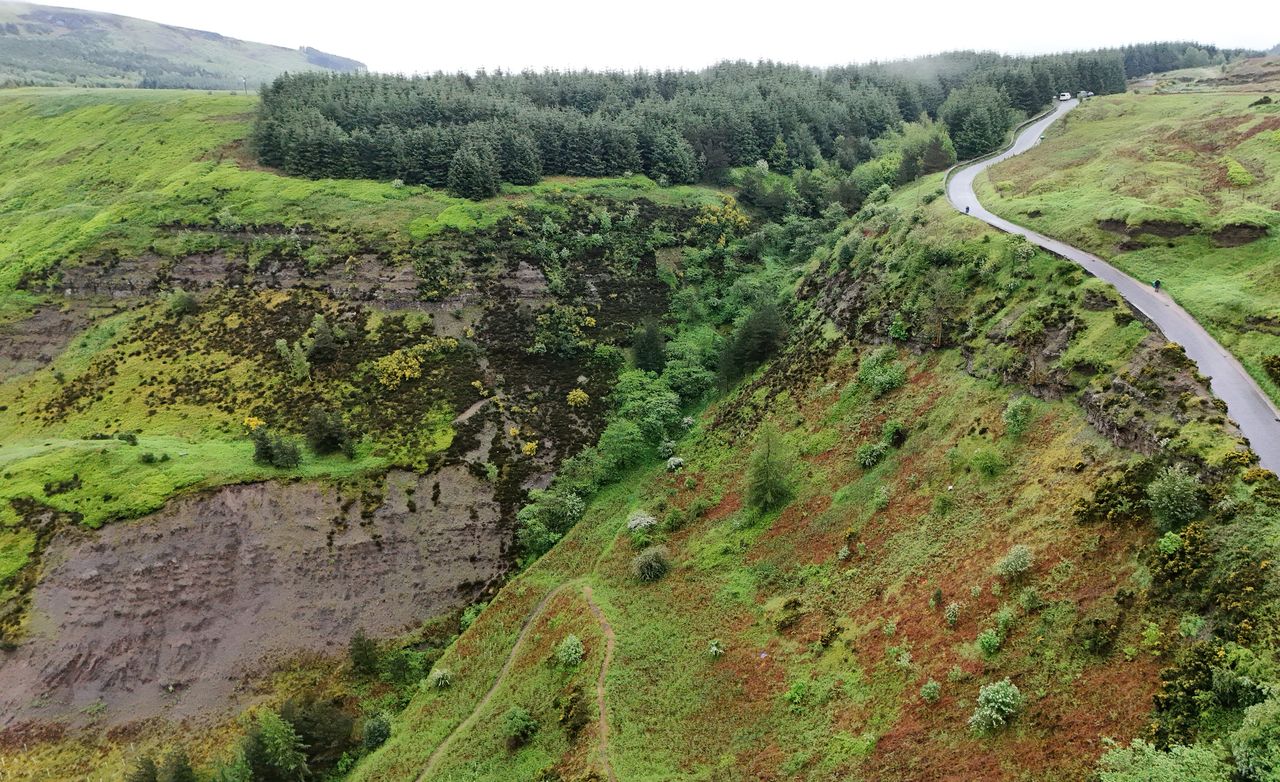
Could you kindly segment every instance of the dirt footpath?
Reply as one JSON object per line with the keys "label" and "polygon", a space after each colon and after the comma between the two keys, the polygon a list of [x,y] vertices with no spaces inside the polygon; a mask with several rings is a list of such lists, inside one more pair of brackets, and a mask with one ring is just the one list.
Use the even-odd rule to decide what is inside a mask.
{"label": "dirt footpath", "polygon": [[222,712],[242,705],[236,690],[248,675],[282,655],[302,651],[341,652],[358,627],[373,635],[391,634],[466,603],[501,573],[503,540],[490,487],[459,466],[423,478],[402,473],[388,475],[385,501],[362,526],[361,504],[345,501],[332,488],[305,483],[234,486],[173,502],[162,511],[137,521],[110,525],[96,532],[74,530],[58,533],[45,554],[42,577],[33,594],[28,634],[17,650],[0,656],[0,726],[33,719],[79,719],[87,710],[114,724],[161,715],[177,718]]}

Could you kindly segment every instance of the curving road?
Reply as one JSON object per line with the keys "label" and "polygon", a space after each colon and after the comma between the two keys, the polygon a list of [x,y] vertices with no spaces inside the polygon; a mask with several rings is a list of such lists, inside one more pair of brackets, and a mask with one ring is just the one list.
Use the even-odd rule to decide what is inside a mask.
{"label": "curving road", "polygon": [[1229,416],[1237,423],[1265,468],[1280,474],[1280,413],[1236,359],[1165,292],[1156,292],[1149,284],[1138,281],[1117,269],[1097,256],[1040,234],[992,214],[979,203],[973,188],[975,178],[989,167],[1035,146],[1046,129],[1078,104],[1077,99],[1061,103],[1049,114],[1033,123],[1017,135],[1012,146],[1000,155],[980,161],[954,172],[947,185],[947,197],[954,207],[971,215],[1005,232],[1021,235],[1040,247],[1077,263],[1091,274],[1112,284],[1127,301],[1157,325],[1168,340],[1181,344],[1202,373],[1210,377],[1213,392],[1227,403]]}

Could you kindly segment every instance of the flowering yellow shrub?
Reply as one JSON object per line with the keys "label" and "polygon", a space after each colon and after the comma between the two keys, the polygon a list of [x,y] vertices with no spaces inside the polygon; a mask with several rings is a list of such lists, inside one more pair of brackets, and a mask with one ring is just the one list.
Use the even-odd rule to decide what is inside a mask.
{"label": "flowering yellow shrub", "polygon": [[588,394],[580,388],[575,388],[568,393],[566,399],[567,404],[571,407],[581,407],[587,405],[590,399]]}
{"label": "flowering yellow shrub", "polygon": [[261,427],[266,423],[263,419],[253,416],[247,416],[243,422],[244,427],[251,432]]}
{"label": "flowering yellow shrub", "polygon": [[432,337],[410,348],[402,348],[375,361],[373,368],[379,383],[389,389],[398,388],[403,382],[421,377],[423,370],[423,360],[432,355],[457,349],[457,339]]}
{"label": "flowering yellow shrub", "polygon": [[374,365],[375,374],[380,384],[387,388],[394,389],[400,386],[404,381],[419,378],[422,374],[422,361],[411,349],[398,349],[392,353],[377,360]]}
{"label": "flowering yellow shrub", "polygon": [[537,453],[538,445],[536,441],[526,441],[522,446],[521,451],[526,456],[533,456]]}

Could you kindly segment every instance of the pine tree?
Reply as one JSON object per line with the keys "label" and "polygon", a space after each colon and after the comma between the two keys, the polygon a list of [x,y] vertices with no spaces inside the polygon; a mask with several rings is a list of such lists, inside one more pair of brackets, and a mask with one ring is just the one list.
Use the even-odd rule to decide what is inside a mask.
{"label": "pine tree", "polygon": [[538,147],[529,135],[509,133],[503,139],[501,150],[501,176],[503,180],[518,185],[534,185],[542,178],[542,167]]}
{"label": "pine tree", "polygon": [[766,512],[779,508],[787,502],[791,493],[788,470],[792,460],[790,452],[785,446],[778,431],[770,424],[765,424],[759,431],[756,445],[749,464],[747,478],[747,498],[749,506],[761,512]]}
{"label": "pine tree", "polygon": [[491,197],[497,194],[499,189],[499,174],[497,164],[491,149],[486,145],[471,141],[459,148],[450,162],[448,172],[448,187],[451,192],[461,197],[477,200]]}
{"label": "pine tree", "polygon": [[791,172],[791,164],[788,147],[781,135],[777,135],[767,154],[766,159],[769,164],[771,170],[785,174]]}
{"label": "pine tree", "polygon": [[665,343],[661,332],[657,324],[649,320],[637,333],[633,345],[636,366],[640,369],[653,372],[660,373],[665,365]]}

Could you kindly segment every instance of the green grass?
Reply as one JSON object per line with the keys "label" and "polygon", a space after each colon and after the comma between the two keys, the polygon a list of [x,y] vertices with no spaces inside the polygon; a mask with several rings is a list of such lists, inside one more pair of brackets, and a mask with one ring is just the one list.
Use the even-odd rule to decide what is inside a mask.
{"label": "green grass", "polygon": [[[714,203],[718,197],[712,189],[691,187],[661,188],[645,177],[602,179],[554,179],[529,187],[509,187],[504,194],[481,203],[455,198],[437,190],[364,180],[309,180],[253,169],[243,148],[257,97],[177,91],[127,90],[92,92],[52,89],[22,89],[0,92],[0,253],[0,321],[18,316],[36,301],[32,294],[17,289],[20,280],[42,281],[57,262],[91,261],[110,252],[127,258],[149,252],[176,256],[222,241],[203,232],[176,239],[161,226],[180,225],[230,229],[258,226],[311,227],[342,237],[359,236],[361,243],[394,251],[450,227],[463,231],[492,225],[515,204],[566,191],[622,197],[644,196],[663,202]],[[343,260],[341,238],[327,254]],[[195,247],[180,242],[203,241],[206,246]]]}
{"label": "green grass", "polygon": [[[990,169],[977,183],[980,198],[996,213],[1099,254],[1140,280],[1160,279],[1166,290],[1228,348],[1275,401],[1280,401],[1280,386],[1262,370],[1262,357],[1280,353],[1280,253],[1280,139],[1275,128],[1280,121],[1280,109],[1274,105],[1248,108],[1257,95],[1200,93],[1177,95],[1120,95],[1090,100],[1048,131],[1044,144]],[[1098,227],[1099,220],[1116,220],[1131,226],[1156,221],[1176,222],[1197,232],[1171,239],[1148,238],[1145,248],[1120,249],[1121,236]],[[1217,246],[1210,234],[1233,223],[1266,226],[1270,235],[1237,247]]]}
{"label": "green grass", "polygon": [[[281,470],[253,463],[253,445],[246,439],[189,441],[166,435],[142,435],[135,447],[118,440],[93,440],[49,439],[18,441],[0,446],[0,474],[4,479],[0,502],[7,505],[11,500],[33,499],[58,510],[81,515],[81,523],[94,528],[113,519],[137,517],[161,508],[167,500],[184,490],[279,477],[321,478],[346,477],[385,466],[385,460],[370,455],[370,446],[363,447],[355,460],[338,455],[317,457],[307,453],[297,469]],[[147,464],[139,459],[145,453],[169,456],[168,460]]]}

